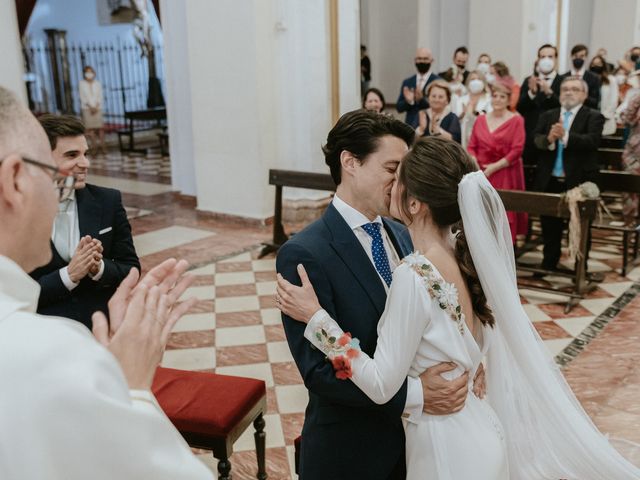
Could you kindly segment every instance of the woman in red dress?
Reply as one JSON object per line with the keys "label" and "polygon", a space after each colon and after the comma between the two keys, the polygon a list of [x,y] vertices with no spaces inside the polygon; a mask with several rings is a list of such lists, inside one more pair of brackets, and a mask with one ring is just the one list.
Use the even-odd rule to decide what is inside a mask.
{"label": "woman in red dress", "polygon": [[[524,119],[517,113],[513,113],[508,110],[512,88],[511,82],[504,79],[498,79],[491,86],[492,112],[479,116],[474,125],[468,145],[469,153],[474,156],[490,182],[496,189],[515,190],[525,190],[522,156],[525,139]],[[528,227],[527,214],[516,212],[507,212],[509,223],[514,244],[523,243]]]}

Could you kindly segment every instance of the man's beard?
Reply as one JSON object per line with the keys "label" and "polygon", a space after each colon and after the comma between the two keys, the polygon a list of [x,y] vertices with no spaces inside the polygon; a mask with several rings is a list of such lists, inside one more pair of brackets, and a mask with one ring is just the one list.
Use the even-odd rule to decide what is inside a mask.
{"label": "man's beard", "polygon": [[566,110],[570,110],[574,108],[580,104],[580,102],[578,101],[566,101],[561,104],[564,109]]}

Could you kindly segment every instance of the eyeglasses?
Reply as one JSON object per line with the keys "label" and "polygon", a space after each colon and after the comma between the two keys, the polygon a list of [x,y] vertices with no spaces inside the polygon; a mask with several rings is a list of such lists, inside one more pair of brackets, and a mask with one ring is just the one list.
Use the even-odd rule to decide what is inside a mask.
{"label": "eyeglasses", "polygon": [[[58,168],[45,163],[22,156],[22,159],[25,163],[34,165],[52,173],[53,186],[57,190],[58,196],[58,201],[62,202],[70,198],[74,190],[75,182],[75,178],[72,174],[63,172]],[[2,162],[1,158],[0,162]]]}

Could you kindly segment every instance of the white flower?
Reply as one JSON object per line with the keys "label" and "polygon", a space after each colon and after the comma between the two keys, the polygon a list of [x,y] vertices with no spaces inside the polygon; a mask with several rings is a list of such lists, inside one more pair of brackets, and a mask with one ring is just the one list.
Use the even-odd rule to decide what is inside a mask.
{"label": "white flower", "polygon": [[438,299],[440,304],[444,304],[448,306],[453,306],[457,304],[458,298],[458,293],[456,288],[454,284],[450,283],[442,282],[439,290],[437,290]]}
{"label": "white flower", "polygon": [[585,182],[580,185],[581,192],[586,199],[596,199],[600,196],[600,191],[598,187],[595,183],[591,182]]}

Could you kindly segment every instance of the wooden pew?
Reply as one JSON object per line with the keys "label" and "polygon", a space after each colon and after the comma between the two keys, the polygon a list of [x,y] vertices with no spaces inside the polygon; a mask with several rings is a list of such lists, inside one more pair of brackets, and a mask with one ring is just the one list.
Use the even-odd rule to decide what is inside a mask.
{"label": "wooden pew", "polygon": [[[615,215],[611,218],[601,214],[592,225],[592,229],[619,233],[622,237],[623,258],[622,271],[622,276],[626,276],[628,265],[637,259],[640,236],[639,231],[640,225],[637,218],[634,225],[624,225],[621,215]],[[620,172],[603,170],[599,172],[598,177],[596,182],[604,195],[610,194],[631,193],[640,194],[640,175],[624,172]],[[609,241],[598,239],[592,239],[596,243],[613,243]],[[633,254],[630,261],[629,258],[629,253]],[[634,242],[629,243],[632,237]]]}
{"label": "wooden pew", "polygon": [[[549,275],[572,277],[573,287],[542,286],[528,282],[526,278],[519,278],[519,287],[558,294],[570,297],[564,311],[568,313],[586,293],[593,289],[594,285],[589,282],[586,270],[586,255],[588,243],[589,228],[596,216],[597,200],[588,200],[579,204],[581,231],[579,250],[582,254],[577,256],[574,271],[563,271],[547,270],[518,262],[517,267],[518,271],[530,272]],[[568,219],[571,215],[561,194],[554,194],[535,192],[498,190],[506,210],[521,212],[536,215],[543,215]]]}
{"label": "wooden pew", "polygon": [[273,222],[273,233],[272,242],[264,245],[259,256],[261,258],[271,252],[276,252],[283,243],[287,241],[288,237],[285,232],[282,222],[282,191],[283,187],[288,187],[327,191],[335,191],[336,187],[330,175],[325,174],[287,170],[269,169],[269,184],[275,186],[275,202]]}
{"label": "wooden pew", "polygon": [[601,146],[598,150],[598,162],[601,169],[608,170],[615,170],[619,171],[623,169],[622,164],[622,154],[623,150],[619,148],[605,148]]}

